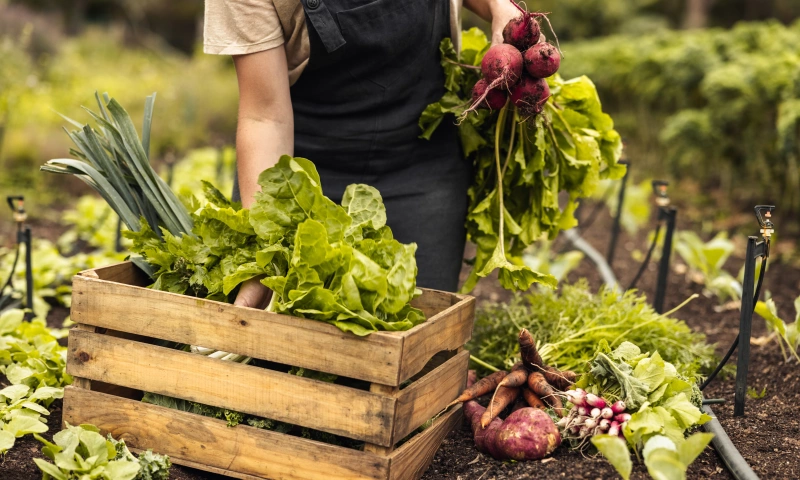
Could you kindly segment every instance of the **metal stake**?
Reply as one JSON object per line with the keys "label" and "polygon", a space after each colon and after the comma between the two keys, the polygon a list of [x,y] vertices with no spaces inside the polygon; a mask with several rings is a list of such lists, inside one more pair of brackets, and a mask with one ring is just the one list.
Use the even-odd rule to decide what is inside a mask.
{"label": "metal stake", "polygon": [[675,229],[677,209],[671,206],[669,207],[661,207],[659,211],[659,217],[665,221],[666,225],[666,229],[662,251],[658,269],[656,289],[654,304],[655,311],[660,314],[664,312],[664,304],[666,292],[673,238]]}
{"label": "metal stake", "polygon": [[630,162],[622,159],[619,163],[627,166],[626,172],[622,179],[618,197],[618,207],[615,215],[613,221],[610,241],[606,259],[610,267],[612,265],[620,231],[621,218],[626,191],[626,187],[630,170]]}
{"label": "metal stake", "polygon": [[735,393],[734,416],[743,416],[750,354],[750,343],[754,302],[754,290],[757,237],[749,236],[747,244],[740,317],[738,354]]}

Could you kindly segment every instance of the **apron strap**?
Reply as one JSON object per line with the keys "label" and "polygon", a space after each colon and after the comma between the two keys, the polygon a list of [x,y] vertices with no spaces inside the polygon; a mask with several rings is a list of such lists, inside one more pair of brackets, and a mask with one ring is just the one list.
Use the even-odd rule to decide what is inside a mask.
{"label": "apron strap", "polygon": [[324,0],[301,0],[305,12],[320,38],[327,52],[331,53],[341,47],[346,43],[339,28],[327,7]]}

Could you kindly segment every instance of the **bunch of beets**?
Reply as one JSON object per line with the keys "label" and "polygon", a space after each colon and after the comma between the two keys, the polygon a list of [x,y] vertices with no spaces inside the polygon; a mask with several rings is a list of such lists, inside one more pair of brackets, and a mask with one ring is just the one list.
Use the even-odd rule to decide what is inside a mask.
{"label": "bunch of beets", "polygon": [[[576,379],[576,373],[569,371],[561,371],[544,363],[536,348],[534,339],[526,329],[522,329],[519,335],[521,361],[514,365],[510,372],[498,371],[470,385],[453,403],[466,402],[464,409],[468,421],[471,425],[477,449],[498,459],[531,460],[542,458],[553,451],[561,442],[561,437],[555,423],[545,411],[549,407],[561,417],[565,415],[562,398],[562,391],[570,387]],[[486,408],[477,403],[475,399],[493,392],[491,400]],[[508,408],[512,412],[502,421],[500,414]]]}
{"label": "bunch of beets", "polygon": [[480,108],[499,110],[505,106],[509,98],[522,117],[531,117],[541,112],[551,92],[545,78],[555,74],[560,67],[561,55],[558,48],[546,42],[536,18],[546,18],[544,14],[527,12],[514,2],[523,15],[511,20],[504,28],[503,34],[504,43],[495,45],[489,48],[481,62],[481,72],[483,76],[473,87],[471,107],[465,113]]}

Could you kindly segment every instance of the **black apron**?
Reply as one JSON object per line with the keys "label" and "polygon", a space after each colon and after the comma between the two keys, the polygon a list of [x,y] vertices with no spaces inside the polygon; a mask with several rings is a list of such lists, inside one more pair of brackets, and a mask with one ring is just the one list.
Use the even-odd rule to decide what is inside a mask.
{"label": "black apron", "polygon": [[301,0],[305,11],[311,50],[309,64],[291,90],[295,135],[295,156],[308,158],[317,165],[325,195],[339,203],[348,184],[364,183],[379,189],[386,205],[388,222],[399,242],[417,242],[418,286],[451,291],[457,288],[466,235],[464,225],[467,209],[467,190],[471,181],[471,165],[463,158],[454,122],[443,122],[430,141],[419,139],[418,118],[426,106],[439,100],[444,92],[444,76],[440,61],[439,45],[442,39],[450,36],[450,0]]}

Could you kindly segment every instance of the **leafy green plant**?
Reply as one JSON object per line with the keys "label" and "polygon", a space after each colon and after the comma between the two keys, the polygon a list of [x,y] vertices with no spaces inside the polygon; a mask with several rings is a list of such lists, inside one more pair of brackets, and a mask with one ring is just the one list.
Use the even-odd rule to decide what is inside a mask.
{"label": "leafy green plant", "polygon": [[599,344],[604,340],[614,349],[627,340],[647,351],[658,351],[664,360],[673,364],[694,382],[703,372],[716,366],[713,346],[706,343],[704,334],[693,332],[683,321],[670,318],[669,313],[660,316],[648,304],[645,297],[633,291],[621,292],[606,288],[595,294],[591,292],[586,281],[582,280],[573,285],[563,285],[560,293],[536,291],[526,295],[517,295],[507,304],[485,303],[477,309],[473,337],[468,346],[477,358],[496,367],[508,369],[519,359],[518,332],[526,327],[536,339],[537,347],[545,363],[563,369],[581,372],[593,358]]}
{"label": "leafy green plant", "polygon": [[48,428],[41,416],[50,414],[47,409],[54,400],[63,397],[63,386],[70,383],[72,379],[65,371],[65,357],[66,347],[59,346],[57,339],[62,333],[50,331],[42,320],[24,321],[24,311],[11,309],[0,313],[0,375],[4,375],[11,384],[0,390],[0,454],[4,453],[14,446],[15,439],[27,434],[45,432]]}
{"label": "leafy green plant", "polygon": [[776,340],[781,350],[785,360],[789,360],[789,355],[793,356],[800,362],[800,355],[797,353],[800,348],[800,333],[798,330],[798,323],[800,323],[800,296],[795,299],[794,304],[796,312],[795,322],[788,323],[778,317],[776,304],[773,299],[769,298],[764,301],[758,301],[755,308],[755,313],[762,317],[766,322],[768,329],[776,335]]}
{"label": "leafy green plant", "polygon": [[[645,180],[637,184],[630,182],[626,185],[626,189],[620,224],[626,231],[633,234],[637,232],[649,222],[651,217],[651,207],[652,189],[650,180]],[[618,209],[619,190],[622,186],[619,180],[604,179],[599,181],[598,187],[592,195],[593,199],[603,202],[607,207],[610,214],[615,215]]]}
{"label": "leafy green plant", "polygon": [[617,437],[604,435],[592,437],[592,443],[612,464],[625,480],[629,477],[631,468],[629,448],[643,458],[649,472],[653,478],[684,478],[687,468],[709,443],[713,435],[705,433],[697,433],[689,437],[685,437],[689,430],[712,419],[700,410],[702,395],[688,372],[684,374],[677,366],[665,361],[657,351],[643,353],[639,347],[629,342],[624,342],[612,351],[606,342],[600,342],[595,358],[591,363],[591,370],[580,378],[575,386],[614,402],[618,399],[624,401],[626,410],[634,412],[622,428],[626,443]]}
{"label": "leafy green plant", "polygon": [[548,240],[541,240],[532,244],[523,252],[522,257],[523,263],[531,269],[553,277],[558,282],[564,280],[569,273],[579,266],[584,257],[583,253],[575,250],[562,253],[556,253],[552,251],[551,244]]}
{"label": "leafy green plant", "polygon": [[690,276],[695,282],[703,284],[709,293],[719,298],[722,303],[724,301],[741,299],[742,289],[741,283],[722,268],[736,247],[723,231],[707,242],[703,242],[698,235],[691,231],[679,231],[676,235],[674,247],[677,252],[690,268]]}
{"label": "leafy green plant", "polygon": [[36,438],[43,444],[42,453],[54,463],[51,463],[43,459],[35,458],[34,462],[43,473],[43,480],[91,480],[95,479],[112,480],[166,480],[169,476],[170,463],[169,458],[154,454],[149,450],[137,459],[127,448],[124,441],[116,441],[110,436],[103,438],[98,428],[92,425],[71,426],[67,423],[67,428],[55,434],[52,443],[37,434]]}
{"label": "leafy green plant", "polygon": [[767,387],[765,386],[760,392],[755,388],[751,386],[747,388],[747,396],[753,399],[762,399],[766,396],[767,392]]}
{"label": "leafy green plant", "polygon": [[[527,290],[534,282],[554,287],[557,283],[552,276],[535,271],[524,265],[520,257],[527,246],[544,236],[553,239],[559,231],[576,225],[574,214],[578,200],[591,194],[600,178],[620,178],[626,169],[618,163],[623,145],[612,120],[603,110],[594,84],[586,76],[565,80],[556,75],[547,80],[552,94],[542,114],[524,123],[512,105],[495,112],[484,110],[471,113],[459,124],[459,133],[464,153],[475,166],[475,178],[469,190],[469,205],[466,225],[468,238],[477,245],[477,253],[462,291],[470,291],[480,279],[497,270],[500,283],[506,289]],[[419,122],[423,138],[429,138],[442,122],[462,117],[470,102],[472,89],[479,78],[479,70],[469,67],[479,65],[490,44],[485,35],[476,28],[463,33],[461,53],[456,52],[450,39],[445,39],[440,46],[446,93],[439,102],[429,105],[421,115]],[[568,193],[567,203],[559,204],[560,192]]]}

